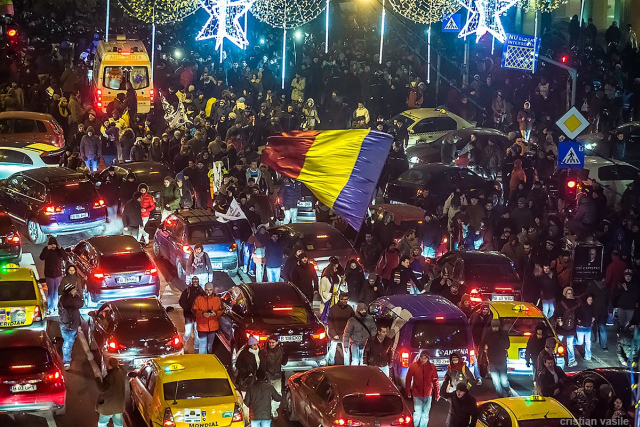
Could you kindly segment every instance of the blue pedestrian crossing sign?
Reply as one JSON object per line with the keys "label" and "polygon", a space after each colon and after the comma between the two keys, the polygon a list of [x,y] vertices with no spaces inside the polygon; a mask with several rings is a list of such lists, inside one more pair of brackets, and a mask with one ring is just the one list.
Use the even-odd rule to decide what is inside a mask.
{"label": "blue pedestrian crossing sign", "polygon": [[584,168],[585,153],[583,144],[573,141],[559,143],[558,150],[558,168],[580,169]]}
{"label": "blue pedestrian crossing sign", "polygon": [[445,33],[459,33],[461,29],[461,14],[447,14],[443,15],[442,26],[442,32]]}

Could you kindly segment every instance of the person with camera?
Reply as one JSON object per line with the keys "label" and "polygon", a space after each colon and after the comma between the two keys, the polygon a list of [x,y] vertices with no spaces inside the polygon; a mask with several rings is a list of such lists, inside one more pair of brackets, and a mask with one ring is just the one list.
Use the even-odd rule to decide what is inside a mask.
{"label": "person with camera", "polygon": [[196,319],[196,333],[199,354],[213,354],[213,345],[219,326],[219,319],[223,312],[222,302],[219,296],[214,293],[214,286],[212,282],[207,282],[204,288],[204,295],[200,295],[195,299],[192,311],[195,315]]}

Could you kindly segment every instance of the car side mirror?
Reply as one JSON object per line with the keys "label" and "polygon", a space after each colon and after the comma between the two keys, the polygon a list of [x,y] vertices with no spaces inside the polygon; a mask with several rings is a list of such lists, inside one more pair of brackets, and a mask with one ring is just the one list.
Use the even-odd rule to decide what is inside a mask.
{"label": "car side mirror", "polygon": [[375,302],[373,302],[368,306],[367,311],[370,315],[375,316],[377,316],[381,314],[382,312],[382,308],[380,304]]}
{"label": "car side mirror", "polygon": [[169,313],[174,311],[176,309],[172,306],[167,306],[165,309],[166,312]]}
{"label": "car side mirror", "polygon": [[92,310],[87,313],[89,317],[95,317],[97,316],[97,312],[96,310]]}
{"label": "car side mirror", "polygon": [[65,250],[65,252],[69,252],[70,253],[71,252],[71,248],[70,247],[66,247]]}
{"label": "car side mirror", "polygon": [[135,371],[130,371],[132,372],[128,372],[127,375],[130,378],[136,378],[138,375],[139,374]]}

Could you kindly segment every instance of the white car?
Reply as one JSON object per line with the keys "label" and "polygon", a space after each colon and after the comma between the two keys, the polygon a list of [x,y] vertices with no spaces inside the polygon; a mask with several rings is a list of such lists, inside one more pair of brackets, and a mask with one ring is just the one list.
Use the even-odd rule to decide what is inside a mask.
{"label": "white car", "polygon": [[585,164],[584,169],[588,171],[590,180],[595,180],[603,187],[604,193],[607,198],[609,208],[621,202],[621,198],[627,187],[637,177],[637,173],[640,169],[625,162],[619,161],[614,161],[598,156],[585,156]]}
{"label": "white car", "polygon": [[462,129],[475,127],[475,124],[470,122],[451,112],[444,109],[424,108],[407,110],[391,118],[403,122],[409,136],[408,146],[433,142],[451,131]]}
{"label": "white car", "polygon": [[17,172],[42,167],[58,167],[60,158],[64,152],[64,148],[60,148],[50,144],[38,143],[32,143],[6,142],[0,145],[0,179],[5,179]]}

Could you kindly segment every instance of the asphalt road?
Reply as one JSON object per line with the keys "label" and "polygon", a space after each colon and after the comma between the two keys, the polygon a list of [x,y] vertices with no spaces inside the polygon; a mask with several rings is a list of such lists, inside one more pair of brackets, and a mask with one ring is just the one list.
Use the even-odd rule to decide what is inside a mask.
{"label": "asphalt road", "polygon": [[[71,369],[64,374],[67,386],[67,409],[65,415],[53,417],[49,415],[21,415],[11,416],[0,413],[0,426],[5,427],[90,427],[97,426],[98,417],[94,407],[98,397],[98,383],[96,377],[100,376],[100,370],[93,359],[98,357],[89,350],[86,337],[86,322],[82,322],[83,334],[79,334],[73,350]],[[172,306],[176,309],[169,314],[180,331],[184,330],[182,311],[177,303],[179,296],[185,285],[175,277],[175,270],[165,260],[155,260],[158,267],[161,280],[161,301],[164,306]],[[580,355],[581,348],[577,347],[578,366],[568,371],[579,371],[583,369],[619,365],[615,353],[615,335],[609,333],[610,352],[602,352],[596,343],[593,347],[593,358],[591,362],[585,362]],[[44,265],[38,258],[44,245],[33,245],[25,240],[23,244],[24,255],[21,266],[30,267],[42,275]],[[532,380],[530,376],[509,376],[513,393],[523,396],[532,394]],[[433,403],[429,427],[444,426],[448,408],[448,402],[443,400]],[[485,378],[482,385],[472,389],[472,393],[478,401],[495,398],[496,394],[490,380]],[[216,283],[227,289],[235,283],[249,279],[245,274],[231,278],[221,273],[216,276]],[[125,424],[130,427],[141,427],[145,425],[140,416],[129,409],[125,415]],[[64,247],[72,245],[84,238],[90,237],[87,233],[58,237],[59,243]],[[228,367],[230,363],[230,357],[224,346],[217,342],[214,350],[222,362]],[[51,337],[60,336],[59,325],[54,319],[49,319],[48,330]],[[277,427],[299,427],[299,423],[291,423],[282,416],[272,424]],[[186,347],[187,352],[193,352],[193,343],[189,342]]]}

